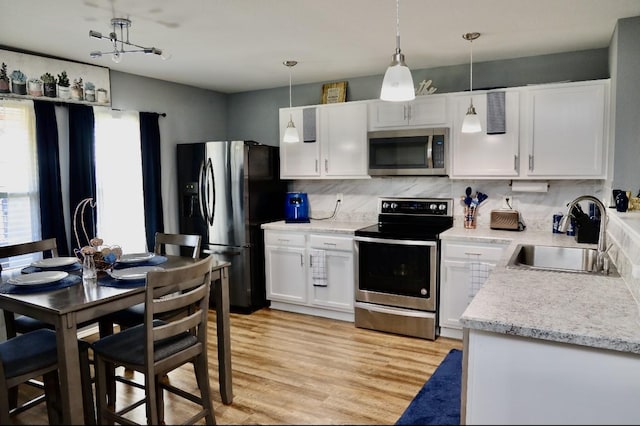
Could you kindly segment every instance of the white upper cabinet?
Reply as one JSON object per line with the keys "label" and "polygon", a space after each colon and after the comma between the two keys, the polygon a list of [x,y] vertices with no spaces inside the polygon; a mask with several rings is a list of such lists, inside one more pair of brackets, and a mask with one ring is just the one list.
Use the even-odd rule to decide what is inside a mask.
{"label": "white upper cabinet", "polygon": [[368,153],[366,124],[367,120],[367,107],[365,103],[343,103],[329,105],[319,109],[321,158],[321,174],[326,177],[337,178],[368,178]]}
{"label": "white upper cabinet", "polygon": [[605,179],[606,175],[609,111],[609,79],[584,82],[549,84],[505,89],[505,134],[487,134],[487,97],[490,91],[473,92],[473,102],[482,124],[482,132],[474,134],[461,134],[461,126],[469,104],[469,94],[451,94],[452,126],[452,157],[451,178],[471,178],[488,179],[497,178],[520,179]]}
{"label": "white upper cabinet", "polygon": [[549,85],[528,88],[525,113],[529,125],[526,132],[527,150],[527,158],[522,158],[527,176],[544,178],[606,178],[606,158],[609,105],[609,80],[584,82]]}
{"label": "white upper cabinet", "polygon": [[482,125],[482,131],[478,133],[461,133],[462,123],[470,104],[470,94],[456,94],[451,97],[452,114],[453,118],[452,143],[452,168],[451,177],[467,178],[472,177],[517,177],[519,161],[519,141],[520,123],[519,119],[520,105],[520,95],[517,90],[505,91],[504,98],[504,112],[505,134],[487,134],[487,92],[472,93],[473,103]]}
{"label": "white upper cabinet", "polygon": [[[316,178],[320,179],[347,178],[368,178],[367,119],[367,104],[360,102],[329,104],[308,107],[284,108],[280,109],[280,147],[281,179],[303,179]],[[301,141],[294,143],[283,143],[284,130],[289,120],[290,110]],[[305,117],[314,123],[304,121]],[[304,110],[308,110],[305,115]]]}
{"label": "white upper cabinet", "polygon": [[368,129],[372,130],[413,127],[426,127],[443,126],[447,124],[447,95],[426,95],[417,97],[414,101],[406,102],[394,102],[377,100],[369,103],[369,122]]}
{"label": "white upper cabinet", "polygon": [[[282,178],[294,177],[307,178],[320,176],[320,166],[319,162],[320,148],[319,144],[316,140],[312,142],[303,142],[303,108],[282,108],[280,111],[280,153],[280,173]],[[284,132],[291,116],[299,136],[299,142],[293,143],[287,143],[283,141]],[[315,113],[317,119],[317,110]]]}

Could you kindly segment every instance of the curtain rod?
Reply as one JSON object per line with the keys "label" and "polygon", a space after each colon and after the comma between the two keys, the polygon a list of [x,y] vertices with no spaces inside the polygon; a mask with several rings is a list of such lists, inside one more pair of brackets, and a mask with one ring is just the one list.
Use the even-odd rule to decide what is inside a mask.
{"label": "curtain rod", "polygon": [[[156,113],[159,115],[163,117],[165,117],[168,115],[165,113]],[[115,108],[110,108],[114,111],[126,111],[124,110],[123,110]]]}

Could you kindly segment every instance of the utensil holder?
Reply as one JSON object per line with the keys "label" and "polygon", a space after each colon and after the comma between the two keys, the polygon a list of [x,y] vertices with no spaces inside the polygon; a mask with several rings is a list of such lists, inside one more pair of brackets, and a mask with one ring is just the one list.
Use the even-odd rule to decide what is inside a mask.
{"label": "utensil holder", "polygon": [[477,209],[473,207],[465,206],[464,209],[464,228],[467,229],[475,229],[476,227],[476,211]]}

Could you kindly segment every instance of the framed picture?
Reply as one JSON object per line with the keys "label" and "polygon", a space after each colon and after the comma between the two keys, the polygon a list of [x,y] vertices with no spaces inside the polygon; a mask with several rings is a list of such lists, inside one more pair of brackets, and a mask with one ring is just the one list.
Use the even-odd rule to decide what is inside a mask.
{"label": "framed picture", "polygon": [[322,86],[322,97],[321,102],[322,104],[346,102],[347,81],[341,81],[343,82],[327,83]]}

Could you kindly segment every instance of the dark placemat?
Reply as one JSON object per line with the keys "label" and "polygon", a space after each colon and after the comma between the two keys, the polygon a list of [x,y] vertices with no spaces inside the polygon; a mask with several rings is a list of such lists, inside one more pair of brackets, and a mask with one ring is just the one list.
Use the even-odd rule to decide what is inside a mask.
{"label": "dark placemat", "polygon": [[109,275],[99,277],[97,281],[98,285],[110,287],[125,288],[132,288],[144,286],[146,282],[145,278],[133,280],[125,280],[115,279]]}
{"label": "dark placemat", "polygon": [[81,270],[82,266],[79,262],[69,265],[54,267],[41,267],[29,266],[22,269],[21,272],[23,274],[27,274],[36,272],[49,271],[60,271],[71,272]]}
{"label": "dark placemat", "polygon": [[167,257],[160,255],[155,255],[155,256],[147,260],[142,261],[138,262],[120,263],[116,263],[113,269],[124,269],[133,267],[144,266],[155,266],[167,262]]}
{"label": "dark placemat", "polygon": [[75,275],[68,275],[68,276],[56,282],[39,285],[25,286],[11,284],[7,282],[0,284],[0,293],[11,294],[25,294],[43,292],[60,289],[72,286],[82,282],[82,277]]}

